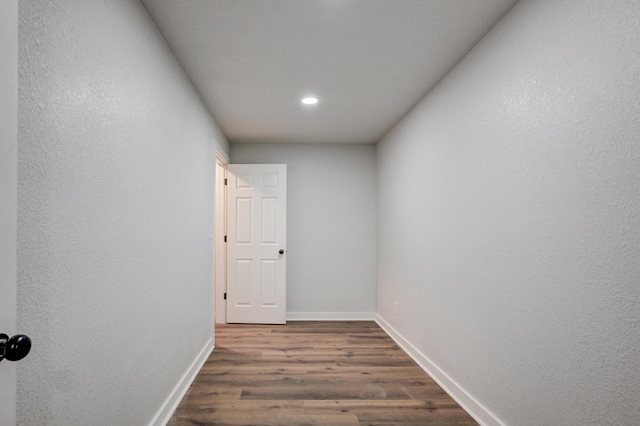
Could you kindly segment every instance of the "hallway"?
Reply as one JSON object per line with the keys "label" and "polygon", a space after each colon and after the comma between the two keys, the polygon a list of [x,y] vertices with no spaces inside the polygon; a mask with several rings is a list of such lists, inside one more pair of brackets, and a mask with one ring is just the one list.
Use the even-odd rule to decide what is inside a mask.
{"label": "hallway", "polygon": [[[182,422],[252,422],[252,405],[275,424],[288,416],[338,416],[346,422],[383,423],[393,415],[467,423],[416,366],[371,323],[354,323],[347,337],[331,334],[338,324],[291,324],[318,328],[313,332],[282,333],[290,328],[217,327],[225,292],[214,292],[224,273],[212,260],[223,250],[227,227],[214,224],[217,156],[232,164],[287,164],[286,320],[373,320],[483,426],[588,425],[637,426],[640,413],[640,56],[640,2],[624,0],[482,0],[329,1],[9,0],[0,2],[0,296],[0,333],[29,335],[34,345],[28,357],[16,364],[0,363],[0,425],[101,426],[165,426],[216,343],[215,352],[197,382],[215,383],[216,387],[192,388],[187,400],[204,406],[202,420],[182,406],[176,419]],[[411,72],[415,85],[403,76],[412,60],[443,65],[430,51],[446,53],[453,60],[431,81],[420,71]],[[184,57],[190,51],[195,62],[209,58],[202,85]],[[170,28],[183,35],[208,35],[197,44],[170,42]],[[391,108],[391,96],[415,97],[405,108]],[[469,42],[453,56],[447,46],[466,34]],[[370,138],[339,132],[339,128],[370,131]],[[315,107],[299,102],[309,94],[320,99]],[[401,400],[397,413],[378,403]],[[209,82],[221,92],[205,96]],[[376,115],[387,110],[388,128]],[[246,340],[227,336],[241,330]],[[405,47],[405,59],[394,58]]]}

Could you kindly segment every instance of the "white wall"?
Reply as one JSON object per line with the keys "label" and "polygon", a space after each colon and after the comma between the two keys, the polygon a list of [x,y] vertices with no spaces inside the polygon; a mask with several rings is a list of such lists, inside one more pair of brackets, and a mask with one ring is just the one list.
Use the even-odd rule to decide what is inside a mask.
{"label": "white wall", "polygon": [[[378,146],[378,314],[404,338],[504,423],[514,425],[637,425],[640,414],[640,160],[640,1],[522,1],[470,52],[467,57],[392,130]],[[399,301],[399,316],[394,314],[394,301]]]}
{"label": "white wall", "polygon": [[[0,0],[0,332],[12,336],[16,331],[16,262],[17,188],[17,104],[18,82],[17,63],[18,59],[17,42],[18,4],[16,0]],[[16,403],[16,364],[6,361],[0,365],[0,425],[15,425]]]}
{"label": "white wall", "polygon": [[375,201],[375,147],[370,145],[265,144],[231,144],[231,163],[247,164],[274,163],[287,164],[288,179],[287,236],[287,310],[289,319],[306,318],[361,318],[375,311],[376,284],[375,271],[375,230],[376,224]]}
{"label": "white wall", "polygon": [[18,365],[18,424],[31,425],[148,425],[199,352],[210,344],[213,333],[212,241],[208,238],[212,216],[211,157],[212,139],[227,143],[139,1],[88,2],[83,0],[53,2],[41,0],[20,2],[19,21],[18,287],[18,323],[21,330],[33,336],[32,354]]}

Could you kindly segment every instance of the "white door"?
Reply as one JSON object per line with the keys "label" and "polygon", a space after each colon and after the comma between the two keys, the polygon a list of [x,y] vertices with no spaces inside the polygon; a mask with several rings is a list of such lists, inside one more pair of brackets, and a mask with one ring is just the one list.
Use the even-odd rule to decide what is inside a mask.
{"label": "white door", "polygon": [[227,290],[227,323],[249,323],[282,324],[286,323],[286,165],[250,165],[228,164],[228,170]]}
{"label": "white door", "polygon": [[[0,332],[10,336],[16,333],[16,256],[17,192],[17,125],[18,49],[18,5],[16,0],[0,1]],[[7,360],[0,362],[0,426],[12,426],[16,424],[16,364]]]}

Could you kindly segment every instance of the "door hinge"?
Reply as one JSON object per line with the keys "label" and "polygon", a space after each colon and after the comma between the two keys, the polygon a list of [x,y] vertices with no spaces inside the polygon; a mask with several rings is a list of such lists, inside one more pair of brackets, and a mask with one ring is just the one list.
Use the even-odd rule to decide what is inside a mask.
{"label": "door hinge", "polygon": [[224,296],[224,300],[227,300],[227,294],[225,291]]}
{"label": "door hinge", "polygon": [[225,234],[224,239],[225,244],[227,241],[227,237]]}
{"label": "door hinge", "polygon": [[226,177],[224,180],[224,185],[228,185],[228,180]]}

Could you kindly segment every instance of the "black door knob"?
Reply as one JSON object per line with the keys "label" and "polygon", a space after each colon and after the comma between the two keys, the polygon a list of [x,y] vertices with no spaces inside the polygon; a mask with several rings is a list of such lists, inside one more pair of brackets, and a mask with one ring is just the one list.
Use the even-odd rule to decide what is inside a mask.
{"label": "black door knob", "polygon": [[282,249],[280,249],[279,252],[279,254],[284,254],[284,250]]}
{"label": "black door knob", "polygon": [[29,337],[25,335],[15,335],[10,338],[5,334],[0,334],[0,361],[4,359],[11,361],[18,361],[27,356],[31,348],[31,341]]}

